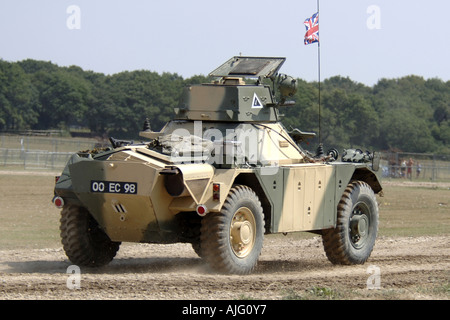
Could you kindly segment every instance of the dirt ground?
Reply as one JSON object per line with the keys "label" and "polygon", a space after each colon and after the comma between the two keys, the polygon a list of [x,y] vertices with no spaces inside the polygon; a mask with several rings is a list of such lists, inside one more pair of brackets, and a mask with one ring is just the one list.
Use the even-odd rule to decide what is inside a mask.
{"label": "dirt ground", "polygon": [[[211,273],[188,244],[159,245],[147,244],[122,244],[120,251],[111,264],[100,269],[82,269],[77,282],[73,273],[66,273],[70,264],[62,249],[29,249],[0,251],[0,298],[5,299],[190,299],[194,300],[203,299],[265,299],[431,299],[449,300],[450,259],[450,240],[447,236],[391,238],[380,238],[377,243],[370,259],[365,265],[351,266],[335,266],[328,262],[324,253],[320,237],[306,239],[278,236],[267,236],[257,268],[253,274],[247,276],[219,275]],[[80,289],[68,288],[78,284]]]}
{"label": "dirt ground", "polygon": [[[262,253],[254,274],[244,276],[213,274],[188,244],[157,245],[123,243],[116,257],[109,265],[99,269],[81,269],[79,274],[67,273],[71,265],[59,243],[57,231],[57,210],[51,206],[48,196],[52,191],[53,176],[43,176],[35,179],[12,172],[3,172],[0,190],[0,227],[3,244],[0,249],[0,299],[37,299],[60,300],[85,299],[222,300],[248,300],[252,299],[271,300],[306,299],[419,299],[450,300],[450,236],[448,232],[431,235],[420,234],[413,237],[389,236],[379,236],[371,256],[365,265],[347,266],[334,266],[325,257],[320,235],[307,237],[296,234],[266,236]],[[439,222],[444,228],[448,227],[448,200],[446,191],[443,198],[433,197],[434,203],[427,204],[424,210],[442,211]],[[385,197],[383,210],[389,210],[398,205],[391,199]],[[30,246],[27,234],[34,237],[39,245]],[[26,198],[22,197],[21,192],[24,187],[31,189]],[[11,212],[22,212],[25,217],[11,216]],[[438,185],[448,191],[450,184]],[[423,187],[434,188],[435,184]],[[392,186],[398,182],[389,182]],[[7,245],[16,244],[14,248]]]}

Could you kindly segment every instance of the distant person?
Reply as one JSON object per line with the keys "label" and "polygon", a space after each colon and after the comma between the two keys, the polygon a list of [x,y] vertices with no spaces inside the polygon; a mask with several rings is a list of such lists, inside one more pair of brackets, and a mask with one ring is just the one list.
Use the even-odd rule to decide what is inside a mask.
{"label": "distant person", "polygon": [[414,163],[415,162],[411,159],[413,158],[409,158],[407,165],[407,178],[412,179],[412,167]]}
{"label": "distant person", "polygon": [[419,176],[421,172],[421,168],[422,168],[420,163],[418,161],[416,171],[416,178],[419,178]]}
{"label": "distant person", "polygon": [[406,174],[406,160],[403,160],[401,164],[401,177],[404,178],[405,178]]}

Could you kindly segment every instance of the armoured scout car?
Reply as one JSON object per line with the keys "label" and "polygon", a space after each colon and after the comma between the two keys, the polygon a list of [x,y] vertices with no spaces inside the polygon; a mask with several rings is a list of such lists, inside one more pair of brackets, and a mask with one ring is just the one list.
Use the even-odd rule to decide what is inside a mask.
{"label": "armoured scout car", "polygon": [[326,255],[334,264],[361,264],[367,260],[374,246],[378,228],[378,207],[375,195],[381,192],[382,188],[376,176],[377,158],[374,154],[357,150],[345,150],[340,160],[337,151],[310,153],[299,146],[300,142],[315,135],[295,129],[287,131],[279,120],[279,107],[292,104],[288,101],[296,91],[296,79],[277,73],[286,58],[233,57],[210,74],[214,82],[185,87],[173,118],[158,132],[152,132],[147,121],[140,135],[147,142],[137,143],[111,138],[112,147],[73,154],[57,181],[53,201],[57,207],[62,208],[60,226],[63,247],[71,262],[80,266],[101,266],[110,262],[115,256],[121,242],[165,243],[186,242],[217,272],[240,274],[248,274],[254,269],[262,249],[265,234],[305,231],[321,234]]}

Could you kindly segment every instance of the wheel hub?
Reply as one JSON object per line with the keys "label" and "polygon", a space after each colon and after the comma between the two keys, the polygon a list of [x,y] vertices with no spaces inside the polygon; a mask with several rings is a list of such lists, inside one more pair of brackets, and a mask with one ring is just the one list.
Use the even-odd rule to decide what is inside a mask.
{"label": "wheel hub", "polygon": [[368,217],[365,213],[364,208],[359,205],[354,208],[353,214],[350,220],[350,225],[349,232],[352,244],[356,249],[363,247],[366,240],[369,234],[369,228],[370,222]]}
{"label": "wheel hub", "polygon": [[248,221],[246,221],[242,223],[240,227],[240,235],[239,233],[240,239],[243,243],[245,245],[249,244],[251,241],[253,230],[252,232],[252,227]]}
{"label": "wheel hub", "polygon": [[351,221],[351,229],[353,234],[357,234],[362,237],[366,235],[368,231],[368,226],[369,224],[367,216],[363,214],[364,215],[358,215],[353,217]]}
{"label": "wheel hub", "polygon": [[234,216],[233,216],[230,228],[230,241],[231,247],[235,255],[242,258],[246,257],[251,251],[254,245],[255,239],[255,235],[256,225],[255,220],[251,211],[247,207],[243,207],[238,209]]}

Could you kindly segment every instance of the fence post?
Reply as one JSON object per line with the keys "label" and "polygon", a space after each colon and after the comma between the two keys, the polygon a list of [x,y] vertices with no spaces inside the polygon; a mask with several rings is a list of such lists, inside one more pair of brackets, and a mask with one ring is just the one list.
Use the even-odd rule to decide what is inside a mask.
{"label": "fence post", "polygon": [[4,164],[2,165],[6,166],[7,161],[8,157],[8,150],[10,149],[5,149],[4,158]]}
{"label": "fence post", "polygon": [[54,169],[55,159],[56,153],[51,153],[51,168]]}
{"label": "fence post", "polygon": [[433,155],[433,161],[432,176],[432,181],[435,181],[436,179],[436,158],[434,153]]}

